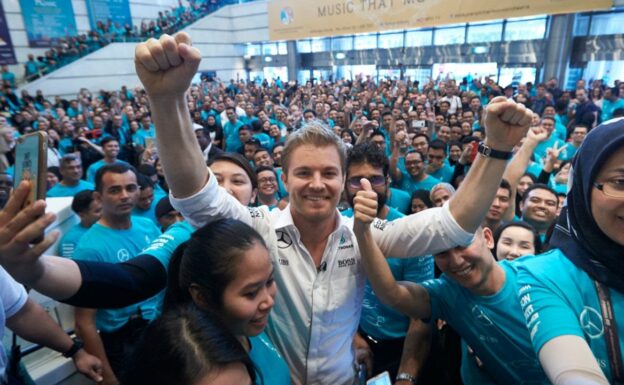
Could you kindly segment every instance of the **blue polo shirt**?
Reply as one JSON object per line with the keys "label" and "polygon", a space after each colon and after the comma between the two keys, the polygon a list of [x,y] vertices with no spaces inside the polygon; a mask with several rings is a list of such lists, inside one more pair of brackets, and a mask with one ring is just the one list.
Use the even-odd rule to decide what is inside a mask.
{"label": "blue polo shirt", "polygon": [[58,183],[54,186],[46,193],[46,197],[74,197],[78,192],[86,190],[94,190],[94,184],[83,180],[79,180],[79,182],[74,186],[66,186],[61,184],[63,183]]}

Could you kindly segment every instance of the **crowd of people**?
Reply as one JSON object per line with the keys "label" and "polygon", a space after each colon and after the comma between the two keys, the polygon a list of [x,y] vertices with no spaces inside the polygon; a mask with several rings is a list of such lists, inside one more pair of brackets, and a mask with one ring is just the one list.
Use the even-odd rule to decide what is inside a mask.
{"label": "crowd of people", "polygon": [[[187,26],[193,22],[225,5],[240,2],[229,0],[189,0],[186,6],[179,0],[178,6],[171,9],[158,12],[158,17],[152,20],[143,19],[139,25],[133,25],[129,23],[122,25],[118,22],[114,22],[110,19],[106,21],[97,21],[94,29],[80,35],[63,37],[56,40],[53,45],[41,55],[29,54],[24,65],[24,82],[29,82],[47,74],[111,43],[118,42],[138,42],[151,37],[158,37],[164,33],[171,34]],[[8,66],[4,65],[1,70],[3,83],[8,83],[13,89],[16,85],[16,75],[9,70]]]}
{"label": "crowd of people", "polygon": [[[82,89],[74,100],[15,94],[0,121],[0,202],[0,263],[6,270],[1,282],[20,292],[17,281],[75,307],[76,339],[72,347],[51,346],[71,357],[82,351],[89,361],[78,368],[108,384],[330,384],[352,384],[388,370],[394,384],[604,384],[622,381],[621,330],[614,321],[624,313],[622,272],[624,179],[624,102],[619,97],[624,85],[578,82],[575,90],[561,90],[554,78],[543,84],[501,87],[491,79],[441,79],[425,83],[358,76],[353,80],[257,83],[202,79],[201,84],[190,84],[201,56],[184,34],[141,43],[137,49],[137,72],[144,87],[92,93]],[[59,236],[49,232],[41,242],[34,241],[54,219],[41,201],[22,209],[29,185],[11,186],[16,138],[34,131],[48,133],[48,197],[72,197],[72,209],[81,221],[59,239],[57,257],[40,256]],[[10,309],[22,306],[3,298],[7,326],[15,325]]]}

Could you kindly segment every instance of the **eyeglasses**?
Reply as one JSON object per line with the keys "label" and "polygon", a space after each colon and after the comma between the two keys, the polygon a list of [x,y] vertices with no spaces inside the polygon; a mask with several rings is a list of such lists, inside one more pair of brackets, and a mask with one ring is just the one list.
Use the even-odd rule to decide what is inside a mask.
{"label": "eyeglasses", "polygon": [[[386,177],[379,175],[374,175],[376,176],[366,177],[364,179],[368,179],[372,186],[380,186],[385,185],[386,181]],[[357,189],[362,189],[361,180],[363,177],[357,176],[348,179],[348,183],[350,188]]]}
{"label": "eyeglasses", "polygon": [[263,184],[274,183],[276,182],[276,178],[273,178],[269,177],[267,178],[259,178],[258,181],[259,184]]}
{"label": "eyeglasses", "polygon": [[624,199],[624,179],[613,179],[607,181],[603,183],[593,183],[594,187],[595,187],[606,195],[615,198]]}

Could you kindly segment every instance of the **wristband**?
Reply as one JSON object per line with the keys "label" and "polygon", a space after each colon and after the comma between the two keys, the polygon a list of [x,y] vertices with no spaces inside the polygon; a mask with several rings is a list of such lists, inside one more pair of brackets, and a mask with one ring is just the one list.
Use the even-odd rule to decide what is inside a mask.
{"label": "wristband", "polygon": [[395,381],[410,381],[411,383],[415,385],[417,380],[415,377],[407,373],[403,372],[397,375]]}
{"label": "wristband", "polygon": [[62,353],[63,356],[67,358],[73,358],[73,357],[78,351],[84,347],[84,343],[81,339],[77,338],[73,338],[73,344],[66,352]]}
{"label": "wristband", "polygon": [[507,160],[511,159],[513,155],[513,151],[504,151],[496,150],[484,144],[484,142],[480,142],[477,152],[481,154],[486,157],[490,157],[496,159]]}

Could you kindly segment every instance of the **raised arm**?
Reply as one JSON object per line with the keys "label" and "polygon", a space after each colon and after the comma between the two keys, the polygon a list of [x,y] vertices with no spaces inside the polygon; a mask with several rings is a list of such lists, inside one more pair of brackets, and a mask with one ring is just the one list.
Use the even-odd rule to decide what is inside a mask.
{"label": "raised arm", "polygon": [[[483,219],[493,200],[505,169],[507,161],[478,154],[467,176],[456,193],[450,201],[449,206],[450,211],[455,220],[465,231],[474,233]],[[484,120],[486,135],[485,144],[494,150],[510,152],[519,141],[525,136],[532,118],[532,112],[523,105],[508,100],[504,97],[495,97],[484,111],[485,115]]]}
{"label": "raised arm", "polygon": [[137,73],[147,93],[149,99],[156,132],[157,145],[167,181],[173,195],[178,198],[188,197],[199,191],[205,184],[209,176],[204,159],[195,137],[185,95],[196,72],[201,59],[200,52],[191,46],[190,37],[182,31],[173,37],[165,34],[157,40],[153,38],[137,45],[135,52],[135,65]]}
{"label": "raised arm", "polygon": [[[521,178],[528,166],[535,149],[539,143],[547,139],[548,135],[546,131],[540,127],[533,127],[528,130],[526,138],[524,142],[520,147],[506,168],[502,178],[508,181],[511,187],[511,196],[515,197],[517,186]],[[509,221],[513,219],[515,212],[515,199],[511,199],[510,206],[505,214],[504,220]]]}
{"label": "raised arm", "polygon": [[363,191],[358,192],[354,200],[354,225],[353,229],[358,243],[364,269],[372,286],[374,291],[382,303],[386,304],[415,319],[429,318],[431,311],[428,292],[420,285],[410,282],[404,282],[398,283],[395,279],[384,256],[374,240],[370,227],[377,213],[377,195],[372,189],[370,182],[366,179],[362,179]]}

